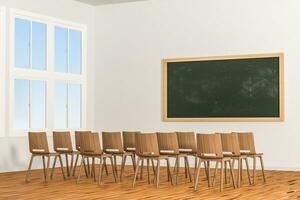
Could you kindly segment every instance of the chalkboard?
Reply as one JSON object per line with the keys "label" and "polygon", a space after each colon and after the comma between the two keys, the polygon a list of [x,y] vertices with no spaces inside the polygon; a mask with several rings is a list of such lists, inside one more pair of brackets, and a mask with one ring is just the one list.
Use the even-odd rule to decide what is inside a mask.
{"label": "chalkboard", "polygon": [[167,59],[163,60],[163,120],[166,121],[284,121],[284,106],[283,67],[283,54],[264,54],[262,55],[247,55],[200,58],[180,59]]}

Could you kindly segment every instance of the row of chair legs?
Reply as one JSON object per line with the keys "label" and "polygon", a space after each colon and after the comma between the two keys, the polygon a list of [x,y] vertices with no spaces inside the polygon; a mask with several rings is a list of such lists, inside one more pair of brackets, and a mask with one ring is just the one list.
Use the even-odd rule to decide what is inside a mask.
{"label": "row of chair legs", "polygon": [[[194,190],[197,190],[198,181],[201,167],[201,163],[204,163],[205,172],[208,183],[208,187],[214,186],[219,166],[221,163],[220,171],[220,191],[223,191],[223,179],[227,185],[227,165],[230,169],[230,175],[232,182],[234,188],[239,187],[242,179],[243,161],[245,162],[246,166],[249,184],[255,184],[256,174],[256,161],[259,157],[264,182],[266,181],[264,171],[263,159],[261,155],[256,155],[252,157],[253,161],[253,171],[252,182],[249,168],[248,157],[237,157],[232,159],[218,160],[215,163],[215,168],[211,182],[210,167],[210,161],[198,159],[195,157],[194,181],[195,180]],[[166,160],[167,166],[168,179],[173,185],[173,178],[171,173],[169,157],[156,158],[142,157],[138,157],[137,162],[134,154],[129,155],[121,155],[122,157],[120,176],[120,181],[122,181],[126,161],[126,157],[130,156],[133,164],[134,175],[133,188],[138,177],[138,173],[140,173],[140,179],[143,179],[143,173],[144,161],[147,162],[148,183],[151,184],[150,175],[150,164],[151,164],[157,188],[159,184],[159,175],[160,161],[161,159]],[[106,159],[110,159],[113,174],[116,182],[118,176],[117,172],[116,155],[109,157],[104,156],[96,157],[90,157],[82,156],[77,181],[79,183],[82,169],[83,167],[87,177],[92,176],[96,182],[95,165],[95,159],[100,158],[100,166],[98,178],[98,183],[101,183],[104,170],[108,176],[108,173]],[[32,154],[25,180],[28,182],[34,157],[41,157],[43,162],[43,173],[45,182],[47,182],[48,173],[50,165],[50,158],[54,156],[54,159],[50,177],[52,179],[55,166],[58,158],[59,160],[63,178],[66,179],[63,168],[62,155],[57,153],[50,155]],[[183,158],[185,167],[185,177],[189,179],[192,183],[192,177],[189,168],[188,156],[179,157],[181,156],[175,156],[175,165],[173,171],[173,175],[175,178],[175,183],[178,184],[179,164],[180,158]],[[81,154],[76,155],[75,163],[73,165],[74,158],[74,154],[71,154],[71,164],[69,168],[68,163],[68,154],[65,153],[67,169],[67,176],[70,177],[75,175],[76,168],[80,155]],[[238,164],[238,173],[236,183],[234,177],[233,170],[236,160]],[[92,166],[89,165],[89,158],[92,158]],[[154,160],[157,163],[155,167]]]}

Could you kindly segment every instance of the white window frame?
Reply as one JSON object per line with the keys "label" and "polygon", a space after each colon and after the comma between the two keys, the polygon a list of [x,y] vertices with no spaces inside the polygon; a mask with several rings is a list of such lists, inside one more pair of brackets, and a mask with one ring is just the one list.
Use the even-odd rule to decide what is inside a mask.
{"label": "white window frame", "polygon": [[[69,21],[62,20],[51,17],[16,9],[10,9],[10,32],[9,45],[10,49],[9,64],[9,115],[9,124],[10,134],[13,136],[24,136],[29,131],[45,131],[49,133],[54,130],[54,85],[57,81],[61,82],[81,84],[81,128],[82,130],[86,129],[86,107],[87,109],[86,100],[86,82],[87,84],[86,76],[87,38],[87,29],[85,25],[83,25]],[[14,128],[14,80],[17,78],[33,80],[35,79],[40,80],[45,80],[47,85],[46,94],[46,128],[42,130],[38,130],[30,129],[22,130]],[[25,19],[42,23],[47,25],[47,53],[46,62],[47,60],[46,70],[24,69],[15,67],[15,50],[14,52],[15,44],[15,18]],[[54,59],[55,51],[55,34],[54,30],[55,26],[63,27],[81,31],[82,35],[82,58],[81,75],[74,74],[55,72]],[[71,129],[66,130],[73,131]]]}
{"label": "white window frame", "polygon": [[6,136],[5,127],[5,118],[6,108],[5,104],[6,100],[6,74],[6,67],[5,69],[6,63],[6,49],[5,51],[6,45],[6,11],[4,7],[0,6],[0,54],[0,107],[2,111],[0,114],[0,137],[4,137]]}

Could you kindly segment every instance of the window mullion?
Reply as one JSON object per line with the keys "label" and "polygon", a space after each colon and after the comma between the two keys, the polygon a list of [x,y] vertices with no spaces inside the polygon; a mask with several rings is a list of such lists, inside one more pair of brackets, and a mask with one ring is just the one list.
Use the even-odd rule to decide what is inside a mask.
{"label": "window mullion", "polygon": [[29,110],[29,114],[28,112],[29,116],[29,129],[33,128],[32,127],[31,120],[31,101],[32,103],[31,99],[32,87],[31,89],[32,85],[32,81],[31,80],[27,80],[29,81],[29,92],[28,90],[29,94],[29,106],[28,104]]}
{"label": "window mullion", "polygon": [[66,83],[66,87],[67,91],[66,90],[67,94],[66,92],[66,99],[67,97],[66,102],[66,124],[67,126],[65,127],[69,128],[69,85],[70,84]]}
{"label": "window mullion", "polygon": [[30,29],[29,36],[30,34],[29,38],[30,36],[29,43],[29,45],[28,43],[29,47],[29,69],[32,69],[33,68],[32,63],[32,21],[30,21]]}
{"label": "window mullion", "polygon": [[68,30],[67,33],[67,48],[66,52],[67,56],[67,73],[71,72],[70,71],[70,65],[69,67],[70,61],[70,29],[66,29]]}

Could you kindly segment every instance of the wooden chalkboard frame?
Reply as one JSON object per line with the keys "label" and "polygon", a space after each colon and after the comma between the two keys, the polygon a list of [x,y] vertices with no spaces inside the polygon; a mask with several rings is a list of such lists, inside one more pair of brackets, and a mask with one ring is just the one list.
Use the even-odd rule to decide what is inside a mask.
{"label": "wooden chalkboard frame", "polygon": [[[262,54],[242,55],[222,56],[208,57],[188,58],[184,58],[162,59],[162,79],[163,77],[162,90],[163,94],[162,98],[163,102],[162,111],[162,120],[166,122],[280,122],[284,121],[285,117],[284,96],[284,53],[273,53],[269,54]],[[221,118],[217,117],[213,118],[172,118],[168,117],[167,104],[167,82],[168,78],[167,75],[167,71],[168,63],[181,62],[205,61],[222,60],[246,59],[251,58],[275,58],[279,58],[279,107],[280,105],[279,112],[279,117],[251,117],[235,118],[237,117],[229,118],[231,117],[225,118]]]}

